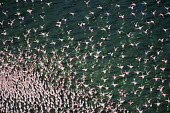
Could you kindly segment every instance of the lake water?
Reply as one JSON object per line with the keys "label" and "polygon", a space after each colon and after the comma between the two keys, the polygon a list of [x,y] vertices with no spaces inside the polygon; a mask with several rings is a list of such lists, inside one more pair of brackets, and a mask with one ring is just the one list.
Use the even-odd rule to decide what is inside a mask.
{"label": "lake water", "polygon": [[[102,113],[111,112],[109,105],[120,113],[124,111],[120,109],[127,109],[123,112],[138,113],[136,112],[151,113],[168,113],[169,109],[169,87],[170,67],[169,63],[170,49],[170,32],[169,28],[170,22],[169,14],[170,3],[166,0],[157,1],[153,0],[142,1],[138,0],[135,1],[131,0],[91,0],[87,1],[81,0],[36,0],[28,1],[18,0],[18,3],[14,0],[0,0],[0,51],[4,52],[1,57],[8,65],[8,60],[17,61],[18,56],[23,50],[22,57],[24,59],[29,56],[32,57],[36,54],[36,58],[32,60],[39,59],[35,65],[34,69],[37,69],[37,74],[42,69],[40,79],[46,82],[52,86],[62,87],[60,83],[54,82],[50,79],[45,79],[44,75],[50,78],[66,77],[65,83],[69,83],[67,77],[72,77],[71,91],[81,90],[85,93],[93,88],[97,92],[92,95],[88,101],[84,100],[89,105],[94,105],[95,112],[99,112],[101,107],[100,102],[106,103]],[[4,112],[8,111],[19,112],[13,108],[7,106],[11,104],[9,101],[1,96],[1,111]],[[44,112],[47,112],[50,108],[49,112],[54,112],[54,108],[58,108],[58,112],[63,109],[70,108],[65,106],[61,109],[59,105],[55,104],[46,108],[44,103],[42,103]],[[27,112],[31,109],[31,112],[36,112],[36,109],[30,104],[25,105],[26,101],[24,99],[21,109]],[[108,93],[112,96],[108,103],[105,99],[105,96],[101,96],[102,93]],[[63,66],[56,69],[57,75],[53,73],[55,69],[51,69],[55,64]],[[101,98],[96,107],[93,100],[95,98]],[[14,98],[12,104],[15,106],[19,106],[16,98]],[[43,62],[45,68],[37,68],[40,62]],[[1,92],[9,91],[1,84]],[[52,97],[46,98],[43,94],[42,97],[48,103]],[[80,110],[74,112],[84,112],[82,107],[79,106]],[[56,53],[56,59],[52,58],[53,56],[52,52]],[[1,70],[1,80],[5,76]],[[9,53],[17,57],[11,58]],[[5,63],[1,62],[1,69]],[[62,90],[66,90],[67,84]],[[17,93],[17,88],[13,88]],[[80,96],[79,100],[84,98]],[[68,94],[66,97],[71,98]],[[84,105],[85,111],[87,106]],[[27,61],[31,62],[31,58]],[[49,61],[45,61],[46,57]],[[8,76],[12,76],[9,72]],[[4,83],[8,83],[7,79]],[[28,106],[25,110],[24,106]],[[88,85],[87,88],[83,86]],[[80,84],[76,87],[79,82]],[[61,98],[63,99],[63,94]]]}

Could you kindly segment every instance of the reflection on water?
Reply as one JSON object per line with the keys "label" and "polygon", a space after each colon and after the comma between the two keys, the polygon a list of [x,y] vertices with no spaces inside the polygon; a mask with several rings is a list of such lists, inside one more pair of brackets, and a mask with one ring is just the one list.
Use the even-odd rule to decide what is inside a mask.
{"label": "reflection on water", "polygon": [[165,112],[169,111],[169,65],[169,58],[170,52],[168,48],[170,47],[169,38],[169,5],[167,1],[158,1],[152,0],[146,1],[128,1],[122,0],[118,1],[104,0],[83,1],[81,0],[64,0],[42,1],[38,0],[26,1],[10,1],[4,0],[0,2],[0,53],[1,69],[0,73],[1,97],[1,112],[88,112],[130,112],[135,113]]}

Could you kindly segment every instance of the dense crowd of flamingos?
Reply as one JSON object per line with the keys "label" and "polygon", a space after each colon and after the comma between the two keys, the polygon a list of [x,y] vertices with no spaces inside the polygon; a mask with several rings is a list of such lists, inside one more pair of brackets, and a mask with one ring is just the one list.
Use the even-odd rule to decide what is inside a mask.
{"label": "dense crowd of flamingos", "polygon": [[[60,3],[52,2],[45,2],[44,0],[34,1],[23,0],[23,1],[16,0],[12,5],[18,7],[22,4],[26,6],[31,5],[26,11],[17,9],[13,9],[14,15],[11,9],[7,6],[8,2],[0,2],[0,14],[2,18],[0,22],[0,95],[0,112],[5,113],[68,113],[164,113],[170,111],[169,88],[169,79],[170,75],[169,60],[168,56],[170,52],[167,48],[170,47],[170,38],[168,25],[169,21],[167,21],[170,14],[168,4],[162,0],[145,1],[135,2],[127,2],[128,6],[119,2],[115,2],[107,0],[93,2],[93,0],[85,1],[64,0]],[[79,12],[70,11],[63,17],[57,20],[52,20],[55,18],[48,18],[48,14],[56,8],[56,5],[64,3],[69,6],[64,8],[74,7],[76,3],[80,3],[86,12],[79,13]],[[44,30],[48,24],[47,20],[53,19],[49,22],[52,29],[57,29],[52,31]],[[50,40],[50,38],[55,31],[62,36]],[[34,8],[38,7],[40,3],[40,9],[43,13],[37,15]],[[29,28],[29,24],[33,21],[35,26]],[[82,38],[76,38],[78,33],[81,33]],[[153,10],[148,9],[153,6],[158,8]],[[115,14],[109,12],[110,7]],[[18,25],[20,30],[16,32]],[[68,5],[74,2],[73,6]],[[83,9],[77,9],[81,12]],[[57,10],[62,11],[59,7]],[[125,14],[126,10],[129,15]],[[111,18],[115,19],[115,23]],[[28,25],[28,29],[24,28]],[[84,18],[80,16],[85,15]],[[10,9],[8,11],[6,7]],[[48,9],[48,12],[44,12]],[[78,16],[78,14],[83,14]],[[28,18],[32,20],[31,22]]]}

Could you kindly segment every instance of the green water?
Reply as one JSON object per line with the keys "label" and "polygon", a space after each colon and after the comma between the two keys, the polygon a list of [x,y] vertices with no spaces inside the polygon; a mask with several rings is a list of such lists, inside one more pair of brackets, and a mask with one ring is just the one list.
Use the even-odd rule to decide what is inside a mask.
{"label": "green water", "polygon": [[[83,76],[87,76],[83,84],[88,84],[91,88],[95,88],[98,93],[92,98],[101,98],[99,92],[108,92],[112,94],[111,102],[115,102],[114,106],[119,103],[118,99],[123,99],[124,101],[120,108],[125,108],[133,113],[137,113],[136,106],[145,113],[163,113],[168,112],[170,106],[167,101],[169,96],[169,75],[170,65],[169,66],[170,46],[170,34],[169,28],[170,22],[168,12],[170,10],[165,8],[170,6],[169,2],[165,0],[162,0],[159,5],[155,0],[148,0],[146,6],[139,0],[135,1],[119,0],[91,0],[87,6],[83,0],[49,0],[41,2],[37,0],[35,2],[27,1],[20,1],[17,3],[13,0],[2,0],[0,8],[0,22],[4,21],[2,26],[0,24],[0,51],[4,51],[7,56],[10,52],[16,56],[21,52],[17,50],[20,48],[30,56],[36,54],[38,58],[43,58],[45,55],[49,61],[52,57],[51,51],[55,51],[62,61],[62,65],[65,67],[64,72],[68,73],[71,71],[77,72],[77,75],[72,75],[74,79],[80,82]],[[101,90],[96,86],[103,85],[110,88],[109,89],[103,88]],[[44,75],[51,76],[53,72],[43,72]],[[143,79],[138,76],[146,75],[148,71],[151,72]],[[159,86],[164,86],[162,92],[158,90]],[[37,48],[45,51],[45,53],[36,51]],[[125,77],[118,76],[126,72]],[[61,76],[67,76],[67,74],[63,74],[61,69]],[[161,103],[160,106],[156,106],[157,101]],[[132,84],[134,80],[138,83],[136,85]],[[151,103],[148,104],[148,99],[152,99]],[[71,69],[69,68],[68,64],[73,65]],[[130,100],[134,102],[132,105],[129,104]],[[121,7],[114,7],[117,3]],[[140,89],[139,86],[144,86],[144,89]],[[32,10],[31,15],[27,10]],[[102,5],[102,9],[96,8]],[[124,14],[124,18],[118,17]],[[46,63],[48,69],[51,66]],[[118,66],[124,66],[122,70]],[[165,68],[164,72],[159,68]],[[156,81],[152,78],[160,78]],[[115,87],[112,85],[113,83],[118,85]],[[149,91],[153,86],[153,92]],[[165,97],[160,94],[168,94]],[[134,2],[136,6],[130,5]],[[12,26],[9,24],[14,20]],[[135,66],[131,69],[129,65]],[[149,107],[143,106],[147,103]],[[3,12],[5,12],[8,11],[6,16]],[[161,60],[168,60],[166,63]],[[133,6],[133,10],[128,7]],[[73,85],[73,90],[78,90],[74,87]],[[93,103],[90,99],[88,103]],[[24,17],[24,20],[18,19]],[[73,57],[72,61],[68,60]],[[94,14],[90,14],[90,12],[94,12]],[[135,12],[135,16],[131,14]],[[164,29],[169,29],[166,31],[162,30]],[[6,32],[6,36],[2,34]],[[106,73],[102,72],[106,69]],[[135,73],[139,70],[139,74]],[[75,81],[71,81],[76,85]],[[51,5],[46,4],[51,2]],[[153,11],[156,11],[154,16]],[[15,14],[20,13],[20,16]],[[141,61],[136,60],[141,58]],[[53,62],[48,63],[53,65]],[[87,69],[87,72],[82,70]],[[113,79],[115,75],[117,78]],[[108,79],[105,81],[101,79]],[[137,91],[136,95],[133,93]],[[124,93],[122,96],[120,92]],[[145,53],[149,50],[148,54]],[[162,13],[165,16],[161,16]],[[68,19],[65,22],[64,19]],[[15,37],[21,37],[18,39]],[[53,84],[57,84],[55,81]],[[163,82],[161,81],[167,79]]]}

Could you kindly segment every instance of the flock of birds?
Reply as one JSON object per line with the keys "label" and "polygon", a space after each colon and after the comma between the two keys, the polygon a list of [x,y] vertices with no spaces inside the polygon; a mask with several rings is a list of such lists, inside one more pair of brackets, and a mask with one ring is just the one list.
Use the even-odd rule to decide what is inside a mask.
{"label": "flock of birds", "polygon": [[17,0],[14,2],[0,2],[0,46],[0,112],[5,113],[43,113],[47,112],[56,113],[107,113],[165,113],[170,111],[169,88],[169,57],[170,53],[167,47],[170,47],[169,15],[170,15],[168,2],[158,0],[154,0],[134,2],[114,2],[110,0],[92,1],[72,0],[45,2],[42,0],[38,1],[34,0],[29,1],[25,0],[21,1]]}

